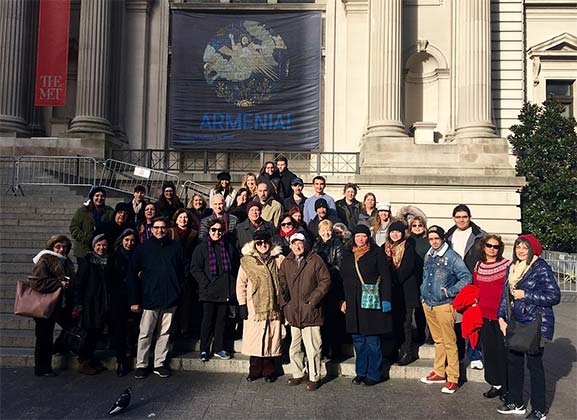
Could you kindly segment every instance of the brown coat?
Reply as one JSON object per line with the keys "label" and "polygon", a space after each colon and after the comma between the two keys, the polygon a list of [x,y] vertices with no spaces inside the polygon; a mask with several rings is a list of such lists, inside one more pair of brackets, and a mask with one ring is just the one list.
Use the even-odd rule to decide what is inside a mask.
{"label": "brown coat", "polygon": [[32,275],[29,277],[31,288],[36,291],[43,293],[48,293],[53,292],[62,287],[61,281],[70,281],[71,286],[75,281],[75,277],[74,266],[71,260],[67,257],[63,265],[60,260],[53,252],[47,251],[43,251],[37,255],[35,264],[32,271]]}
{"label": "brown coat", "polygon": [[[239,305],[247,305],[248,313],[248,319],[244,321],[241,353],[249,356],[266,357],[282,356],[281,344],[282,336],[280,307],[277,319],[273,320],[265,320],[259,321],[255,320],[255,311],[253,299],[253,285],[247,273],[243,267],[243,260],[246,258],[256,258],[256,254],[253,245],[252,241],[244,246],[242,250],[243,257],[237,278],[236,293]],[[276,264],[279,269],[284,258],[281,252],[281,247],[275,247],[271,252],[275,259]],[[265,265],[255,263],[250,269],[257,269],[267,270],[264,274],[268,275],[268,271]]]}
{"label": "brown coat", "polygon": [[299,328],[314,326],[322,326],[324,322],[324,317],[322,305],[322,301],[330,288],[331,281],[329,272],[324,262],[320,256],[312,251],[305,255],[299,267],[292,251],[284,260],[280,269],[280,280],[281,288],[287,287],[291,298],[287,302],[281,297],[281,304],[286,319],[291,326]]}

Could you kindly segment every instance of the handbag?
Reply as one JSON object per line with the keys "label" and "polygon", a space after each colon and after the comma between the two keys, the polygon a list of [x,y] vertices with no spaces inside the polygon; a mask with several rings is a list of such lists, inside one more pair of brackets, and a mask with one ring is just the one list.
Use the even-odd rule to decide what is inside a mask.
{"label": "handbag", "polygon": [[361,309],[374,309],[381,310],[381,302],[379,290],[380,280],[380,275],[375,284],[367,284],[365,283],[358,266],[358,263],[355,259],[355,267],[359,278],[361,283]]}
{"label": "handbag", "polygon": [[537,316],[535,320],[529,323],[521,323],[516,320],[511,310],[511,303],[509,293],[507,293],[508,317],[508,321],[505,339],[505,344],[508,349],[519,352],[531,354],[537,354],[540,348],[541,336],[542,309],[539,305],[537,312]]}
{"label": "handbag", "polygon": [[83,346],[86,338],[86,331],[78,326],[73,326],[68,328],[64,328],[61,333],[59,339],[63,348],[67,350],[72,352],[77,355],[79,354],[80,350]]}
{"label": "handbag", "polygon": [[14,314],[20,316],[36,318],[48,318],[52,315],[60,296],[62,289],[60,288],[53,292],[47,293],[42,293],[32,289],[28,280],[17,280],[16,293],[14,310]]}

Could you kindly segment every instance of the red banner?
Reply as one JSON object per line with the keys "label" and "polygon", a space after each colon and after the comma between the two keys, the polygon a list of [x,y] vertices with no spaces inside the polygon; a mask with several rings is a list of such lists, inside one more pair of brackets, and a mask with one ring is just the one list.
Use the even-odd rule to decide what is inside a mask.
{"label": "red banner", "polygon": [[38,45],[36,75],[35,106],[65,106],[66,100],[66,89],[68,54],[69,21],[70,11],[70,0],[40,0],[40,8],[38,30]]}

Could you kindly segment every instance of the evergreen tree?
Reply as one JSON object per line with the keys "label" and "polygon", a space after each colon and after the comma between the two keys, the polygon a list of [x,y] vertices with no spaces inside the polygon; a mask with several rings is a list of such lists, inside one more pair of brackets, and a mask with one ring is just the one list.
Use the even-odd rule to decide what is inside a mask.
{"label": "evergreen tree", "polygon": [[577,135],[575,131],[576,123],[575,118],[567,118],[562,115],[563,108],[553,99],[547,99],[542,106],[526,103],[519,116],[520,124],[510,127],[513,134],[508,137],[517,157],[516,169],[517,175],[526,177],[526,183],[521,192],[522,230],[535,234],[547,250],[577,253]]}

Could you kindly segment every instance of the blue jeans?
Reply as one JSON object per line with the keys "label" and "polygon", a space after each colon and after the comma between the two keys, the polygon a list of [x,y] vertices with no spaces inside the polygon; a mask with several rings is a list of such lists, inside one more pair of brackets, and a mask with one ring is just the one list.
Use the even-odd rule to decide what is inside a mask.
{"label": "blue jeans", "polygon": [[356,355],[356,375],[367,378],[374,381],[381,381],[381,376],[382,360],[380,336],[357,334],[351,334]]}

